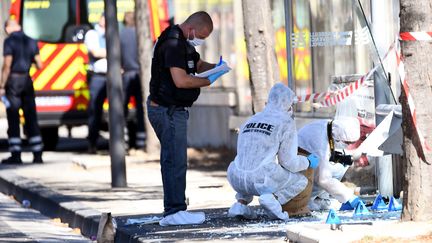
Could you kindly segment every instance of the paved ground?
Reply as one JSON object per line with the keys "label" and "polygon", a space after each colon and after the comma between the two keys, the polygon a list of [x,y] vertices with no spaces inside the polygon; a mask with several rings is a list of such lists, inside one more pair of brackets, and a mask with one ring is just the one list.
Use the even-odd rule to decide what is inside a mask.
{"label": "paved ground", "polygon": [[91,241],[82,236],[78,233],[73,231],[66,225],[41,215],[38,211],[32,209],[21,207],[23,206],[11,198],[0,193],[0,242],[8,243],[15,242],[58,242],[60,238],[64,242],[83,243]]}
{"label": "paved ground", "polygon": [[[410,239],[415,236],[429,234],[432,228],[432,222],[407,224],[398,222],[399,213],[388,213],[376,214],[368,218],[352,218],[352,212],[340,213],[343,222],[352,222],[373,221],[373,226],[346,226],[343,231],[331,231],[328,225],[324,224],[328,212],[314,213],[312,217],[300,219],[292,219],[288,222],[271,221],[264,217],[261,209],[254,203],[260,217],[256,220],[250,221],[226,218],[227,209],[233,202],[234,194],[226,179],[226,168],[233,154],[226,153],[221,156],[220,151],[192,150],[188,151],[190,156],[187,187],[187,194],[190,210],[206,211],[206,220],[204,224],[196,226],[172,227],[161,227],[156,224],[126,224],[131,219],[147,219],[151,217],[160,217],[162,210],[162,188],[159,163],[142,153],[127,157],[127,172],[128,188],[111,189],[111,174],[108,155],[86,155],[82,139],[78,138],[71,139],[61,138],[62,143],[57,152],[44,153],[45,163],[41,165],[35,165],[28,162],[20,166],[10,166],[0,165],[0,192],[13,196],[19,201],[30,200],[33,208],[52,218],[59,218],[73,228],[79,228],[82,234],[90,238],[96,236],[99,218],[102,212],[112,212],[117,222],[118,228],[116,242],[136,242],[209,241],[259,241],[280,242],[284,240],[288,230],[291,238],[306,242],[346,242],[374,236],[394,236]],[[0,159],[9,156],[1,146],[5,143],[4,139],[0,143]],[[23,161],[31,161],[31,154],[24,152]]]}
{"label": "paved ground", "polygon": [[[28,199],[32,202],[33,207],[54,218],[60,218],[74,228],[80,228],[83,234],[90,238],[96,236],[98,219],[101,212],[113,212],[119,227],[117,238],[118,242],[174,241],[184,240],[205,241],[209,240],[228,241],[236,240],[281,242],[285,238],[287,229],[303,239],[319,235],[320,239],[331,239],[335,236],[342,241],[358,240],[369,235],[379,235],[390,236],[402,232],[408,237],[429,233],[432,228],[432,223],[411,225],[409,231],[401,231],[394,227],[405,228],[404,224],[400,225],[397,221],[399,214],[383,214],[367,219],[353,219],[351,212],[340,215],[343,221],[354,221],[373,220],[375,225],[357,227],[347,226],[343,232],[333,232],[324,223],[328,212],[316,213],[311,217],[300,220],[293,219],[286,223],[279,221],[270,221],[263,216],[262,210],[256,207],[260,216],[259,220],[247,221],[226,218],[226,211],[233,201],[234,193],[227,183],[224,171],[192,170],[188,173],[188,185],[187,194],[191,210],[204,210],[207,214],[206,221],[203,225],[182,227],[161,227],[156,224],[144,224],[126,225],[128,219],[142,219],[160,215],[162,211],[162,190],[158,163],[149,161],[145,162],[134,157],[128,157],[128,179],[129,187],[125,189],[110,189],[110,169],[104,156],[92,156],[67,154],[63,156],[56,156],[48,153],[46,157],[55,157],[54,161],[48,159],[44,165],[0,166],[0,190],[6,193],[15,195],[19,200]],[[82,161],[80,166],[72,161]]]}

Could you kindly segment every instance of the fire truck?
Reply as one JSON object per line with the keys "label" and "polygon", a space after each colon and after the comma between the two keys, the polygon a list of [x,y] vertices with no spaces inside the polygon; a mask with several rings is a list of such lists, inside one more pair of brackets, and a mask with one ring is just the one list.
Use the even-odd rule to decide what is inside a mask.
{"label": "fire truck", "polygon": [[[39,70],[31,68],[30,73],[36,93],[36,106],[43,139],[46,149],[51,150],[55,148],[59,138],[58,131],[59,126],[64,125],[69,127],[87,124],[87,110],[89,99],[89,92],[87,82],[88,52],[83,42],[85,34],[98,20],[104,9],[104,0],[11,0],[10,17],[16,19],[21,25],[24,32],[29,36],[38,41],[40,53],[44,68]],[[163,29],[167,27],[169,22],[167,0],[148,0],[151,19],[151,28],[153,38],[157,37]],[[134,0],[117,0],[117,15],[120,26],[125,12],[134,10]]]}

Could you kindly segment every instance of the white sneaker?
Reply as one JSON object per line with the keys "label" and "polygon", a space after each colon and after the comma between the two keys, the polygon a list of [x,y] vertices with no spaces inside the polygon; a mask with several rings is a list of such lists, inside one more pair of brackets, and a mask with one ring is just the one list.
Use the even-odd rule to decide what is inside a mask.
{"label": "white sneaker", "polygon": [[259,197],[259,201],[260,205],[264,208],[268,216],[272,219],[280,219],[286,221],[289,219],[288,213],[282,211],[282,206],[272,194],[264,194]]}
{"label": "white sneaker", "polygon": [[236,217],[240,216],[245,218],[248,219],[256,219],[257,217],[257,216],[254,210],[248,206],[240,203],[239,202],[235,202],[231,207],[228,212],[228,217]]}
{"label": "white sneaker", "polygon": [[202,212],[197,212],[177,211],[179,212],[164,217],[164,218],[159,221],[160,226],[179,225],[200,224],[202,224],[205,220],[205,214]]}

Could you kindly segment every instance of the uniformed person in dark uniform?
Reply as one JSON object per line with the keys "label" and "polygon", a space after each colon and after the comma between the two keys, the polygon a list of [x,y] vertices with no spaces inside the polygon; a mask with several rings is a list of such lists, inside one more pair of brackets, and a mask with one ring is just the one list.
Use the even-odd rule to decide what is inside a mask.
{"label": "uniformed person in dark uniform", "polygon": [[[135,147],[139,149],[143,149],[145,145],[146,136],[144,122],[143,99],[140,75],[140,67],[138,59],[138,49],[135,25],[134,16],[134,12],[126,12],[124,18],[124,27],[120,33],[121,55],[121,65],[123,70],[122,79],[123,77],[124,101],[124,106],[125,118],[127,118],[129,109],[128,108],[130,97],[135,97],[136,109],[136,122]],[[126,142],[128,142],[127,130],[125,133]]]}
{"label": "uniformed person in dark uniform", "polygon": [[103,105],[107,95],[107,59],[105,29],[105,25],[106,23],[104,14],[102,14],[98,22],[95,26],[95,28],[90,30],[86,33],[84,42],[87,48],[89,57],[89,66],[90,82],[89,84],[90,98],[88,110],[88,131],[89,129],[88,140],[89,144],[88,151],[91,155],[97,153],[97,143],[102,123],[103,109]]}
{"label": "uniformed person in dark uniform", "polygon": [[195,50],[194,46],[203,44],[205,38],[209,36],[213,29],[213,24],[211,18],[206,12],[200,11],[189,16],[186,21],[179,25],[170,26],[162,32],[155,46],[152,60],[150,90],[150,94],[147,101],[148,117],[161,145],[161,155],[160,159],[164,193],[164,218],[160,221],[160,225],[201,224],[205,219],[204,213],[193,213],[185,211],[187,207],[185,197],[187,160],[187,122],[189,115],[187,108],[191,106],[200,94],[200,87],[208,86],[226,72],[221,71],[206,78],[200,78],[190,75],[211,69],[216,66],[200,59],[200,55]]}
{"label": "uniformed person in dark uniform", "polygon": [[3,52],[4,60],[0,84],[0,95],[6,94],[6,97],[9,101],[10,105],[7,109],[9,151],[10,149],[12,156],[1,161],[5,164],[22,164],[21,158],[22,144],[20,136],[20,122],[19,109],[22,108],[26,124],[25,127],[30,148],[34,156],[33,163],[43,163],[42,156],[43,145],[37,118],[34,88],[29,72],[32,63],[35,63],[37,68],[41,69],[42,63],[39,54],[39,50],[36,41],[25,35],[21,30],[21,26],[14,20],[7,20],[5,24],[5,30],[9,36],[5,39]]}

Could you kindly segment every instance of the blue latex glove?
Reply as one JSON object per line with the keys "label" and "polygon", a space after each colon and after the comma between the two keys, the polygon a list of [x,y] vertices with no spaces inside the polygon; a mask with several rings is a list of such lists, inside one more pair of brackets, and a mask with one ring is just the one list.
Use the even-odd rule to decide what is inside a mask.
{"label": "blue latex glove", "polygon": [[309,161],[309,167],[313,169],[316,169],[319,163],[319,159],[316,155],[312,154],[311,154],[307,156],[307,158]]}
{"label": "blue latex glove", "polygon": [[209,82],[210,80],[210,84],[212,84],[221,76],[228,72],[228,70],[226,71],[220,71],[213,74],[209,76],[208,77]]}

